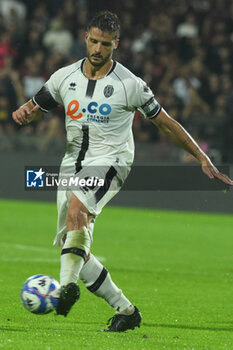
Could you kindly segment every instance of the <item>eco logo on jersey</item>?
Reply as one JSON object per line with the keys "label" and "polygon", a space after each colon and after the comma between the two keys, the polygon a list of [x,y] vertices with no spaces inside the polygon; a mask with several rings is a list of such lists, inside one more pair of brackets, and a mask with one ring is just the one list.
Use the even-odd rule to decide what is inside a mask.
{"label": "eco logo on jersey", "polygon": [[[94,101],[90,102],[87,106],[86,108],[82,108],[81,112],[80,109],[80,105],[78,101],[76,100],[72,100],[68,105],[66,114],[72,118],[73,120],[77,120],[83,117],[83,113],[84,113],[88,112],[87,118],[90,121],[105,120],[102,118],[108,116],[111,112],[112,109],[110,105],[105,103],[98,105],[98,103]],[[97,114],[99,115],[95,118],[92,117],[95,115]]]}

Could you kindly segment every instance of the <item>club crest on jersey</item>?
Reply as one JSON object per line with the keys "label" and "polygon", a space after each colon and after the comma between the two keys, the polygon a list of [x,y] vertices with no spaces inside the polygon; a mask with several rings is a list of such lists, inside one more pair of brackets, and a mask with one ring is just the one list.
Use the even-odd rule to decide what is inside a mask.
{"label": "club crest on jersey", "polygon": [[112,95],[114,91],[114,89],[112,85],[107,85],[106,87],[105,85],[104,92],[104,96],[107,98],[111,96],[112,96]]}

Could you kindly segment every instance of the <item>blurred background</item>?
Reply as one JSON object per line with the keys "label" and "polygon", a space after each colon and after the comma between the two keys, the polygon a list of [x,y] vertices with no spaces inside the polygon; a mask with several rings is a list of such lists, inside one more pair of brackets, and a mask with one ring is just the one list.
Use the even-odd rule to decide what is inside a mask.
{"label": "blurred background", "polygon": [[[233,158],[233,0],[119,0],[115,1],[69,0],[0,0],[0,157],[3,171],[1,175],[5,180],[21,166],[39,163],[58,165],[65,151],[64,111],[61,107],[45,115],[42,119],[27,126],[19,127],[11,120],[11,113],[35,94],[54,71],[61,67],[72,63],[85,56],[85,47],[84,36],[87,23],[96,11],[107,9],[116,12],[121,20],[121,38],[119,47],[114,58],[148,83],[161,105],[192,134],[202,148],[216,164],[232,164]],[[136,144],[136,164],[192,164],[195,160],[163,137],[153,125],[136,112],[133,127]],[[6,187],[1,185],[0,196],[6,196]]]}

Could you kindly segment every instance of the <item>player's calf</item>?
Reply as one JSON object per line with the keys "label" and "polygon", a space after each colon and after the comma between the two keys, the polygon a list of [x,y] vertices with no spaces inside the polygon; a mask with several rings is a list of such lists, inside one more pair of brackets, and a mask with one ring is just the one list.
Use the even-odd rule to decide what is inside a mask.
{"label": "player's calf", "polygon": [[60,281],[61,285],[66,285],[71,282],[76,283],[79,278],[79,274],[88,255],[90,250],[91,242],[90,236],[88,230],[88,211],[80,201],[73,195],[70,200],[69,207],[66,220],[67,232],[66,238],[61,254],[61,262]]}
{"label": "player's calf", "polygon": [[67,237],[64,245],[61,252],[61,262],[60,279],[60,283],[62,286],[72,282],[76,283],[79,278],[80,272],[89,253],[90,249],[91,241],[86,227],[84,227],[80,230],[74,230],[67,232]]}

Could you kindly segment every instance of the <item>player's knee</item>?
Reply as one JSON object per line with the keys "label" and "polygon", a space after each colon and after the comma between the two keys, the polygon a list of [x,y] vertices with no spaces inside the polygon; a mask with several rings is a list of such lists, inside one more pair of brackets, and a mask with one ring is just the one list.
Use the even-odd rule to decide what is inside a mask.
{"label": "player's knee", "polygon": [[72,230],[68,232],[67,233],[67,237],[64,245],[62,250],[62,254],[66,254],[71,253],[73,254],[82,256],[85,262],[88,257],[90,251],[91,241],[87,228],[84,226],[80,229]]}
{"label": "player's knee", "polygon": [[74,230],[80,229],[79,228],[78,211],[73,209],[69,209],[67,213],[67,219],[66,217],[67,227],[67,231]]}

